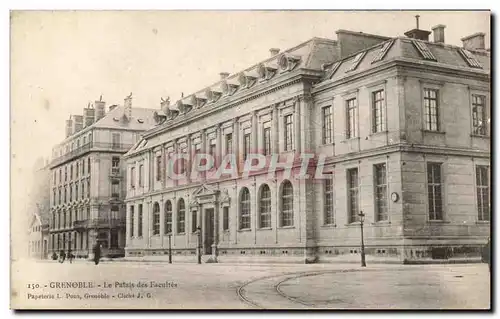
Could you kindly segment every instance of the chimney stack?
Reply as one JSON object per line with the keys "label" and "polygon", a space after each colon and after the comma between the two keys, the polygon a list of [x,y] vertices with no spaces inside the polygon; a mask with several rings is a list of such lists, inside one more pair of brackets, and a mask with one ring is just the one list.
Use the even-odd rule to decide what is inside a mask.
{"label": "chimney stack", "polygon": [[132,118],[132,93],[130,93],[130,95],[125,98],[124,101],[124,113],[127,118],[130,119]]}
{"label": "chimney stack", "polygon": [[220,79],[222,80],[226,79],[229,75],[229,73],[225,72],[221,72],[220,75]]}
{"label": "chimney stack", "polygon": [[269,51],[271,55],[271,57],[275,56],[275,55],[279,54],[280,50],[279,48],[271,48]]}
{"label": "chimney stack", "polygon": [[424,41],[429,41],[429,35],[432,33],[429,31],[419,29],[419,20],[420,16],[418,15],[415,16],[416,20],[416,28],[411,30],[404,33],[404,35],[410,38],[411,38]]}
{"label": "chimney stack", "polygon": [[73,133],[76,133],[83,129],[83,116],[81,115],[72,115],[73,125]]}
{"label": "chimney stack", "polygon": [[485,33],[479,32],[468,36],[461,39],[463,43],[463,48],[469,50],[484,50],[485,48]]}
{"label": "chimney stack", "polygon": [[93,124],[95,120],[95,110],[89,102],[87,108],[84,108],[84,127],[87,127]]}
{"label": "chimney stack", "polygon": [[102,95],[101,95],[99,100],[95,102],[96,117],[96,121],[98,121],[105,116],[105,101],[102,101]]}
{"label": "chimney stack", "polygon": [[446,26],[441,24],[434,26],[432,29],[434,36],[434,42],[437,43],[445,43],[445,39],[444,30]]}
{"label": "chimney stack", "polygon": [[66,138],[72,135],[73,131],[72,133],[72,123],[73,123],[72,119],[68,119],[67,121],[66,119],[66,128],[65,130],[66,134]]}

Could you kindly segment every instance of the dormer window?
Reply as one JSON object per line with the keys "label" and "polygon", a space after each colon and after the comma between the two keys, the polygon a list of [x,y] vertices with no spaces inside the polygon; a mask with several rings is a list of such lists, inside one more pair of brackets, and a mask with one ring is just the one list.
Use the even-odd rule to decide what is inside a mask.
{"label": "dormer window", "polygon": [[481,64],[479,62],[471,52],[465,49],[461,48],[459,50],[462,56],[468,64],[470,67],[477,68],[482,68]]}
{"label": "dormer window", "polygon": [[329,67],[325,68],[326,72],[327,72],[325,78],[327,79],[331,79],[335,73],[338,69],[341,63],[340,61],[334,63]]}
{"label": "dormer window", "polygon": [[352,62],[352,64],[350,68],[346,71],[349,72],[355,70],[358,66],[362,60],[366,53],[366,51],[357,54]]}
{"label": "dormer window", "polygon": [[412,42],[419,52],[422,57],[426,60],[428,60],[437,61],[437,60],[433,54],[429,49],[426,44],[422,42],[417,40],[413,40]]}
{"label": "dormer window", "polygon": [[374,63],[382,60],[385,56],[391,47],[394,42],[394,40],[392,40],[387,42],[383,45],[378,53],[372,61],[372,63]]}
{"label": "dormer window", "polygon": [[300,57],[294,56],[290,54],[284,53],[279,57],[279,58],[278,62],[279,66],[282,71],[290,71],[294,69],[297,65],[300,60]]}

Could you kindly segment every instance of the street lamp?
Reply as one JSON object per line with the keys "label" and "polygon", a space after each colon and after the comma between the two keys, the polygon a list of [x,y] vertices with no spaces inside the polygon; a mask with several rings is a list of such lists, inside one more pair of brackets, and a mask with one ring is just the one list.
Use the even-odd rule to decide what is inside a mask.
{"label": "street lamp", "polygon": [[363,225],[365,217],[365,215],[361,210],[359,214],[358,214],[360,222],[361,234],[361,267],[366,267],[365,257],[364,242],[363,229]]}
{"label": "street lamp", "polygon": [[171,265],[172,261],[172,257],[171,244],[171,236],[173,235],[169,234],[168,236],[169,240],[169,262]]}
{"label": "street lamp", "polygon": [[196,233],[198,237],[198,264],[201,264],[201,228],[202,227],[198,226],[196,232]]}

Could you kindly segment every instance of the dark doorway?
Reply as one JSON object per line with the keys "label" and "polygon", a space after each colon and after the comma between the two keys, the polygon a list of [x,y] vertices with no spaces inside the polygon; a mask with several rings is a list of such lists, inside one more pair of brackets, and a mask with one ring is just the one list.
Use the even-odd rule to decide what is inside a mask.
{"label": "dark doorway", "polygon": [[205,254],[212,254],[212,245],[214,242],[214,209],[212,208],[210,209],[205,209],[205,233],[204,248]]}

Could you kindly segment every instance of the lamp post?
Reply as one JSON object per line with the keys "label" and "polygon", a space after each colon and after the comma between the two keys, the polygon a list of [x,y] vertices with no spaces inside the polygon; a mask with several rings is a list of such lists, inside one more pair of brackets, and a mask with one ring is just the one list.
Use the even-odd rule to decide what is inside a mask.
{"label": "lamp post", "polygon": [[198,264],[201,264],[201,230],[200,226],[198,226],[196,232],[196,233],[198,237]]}
{"label": "lamp post", "polygon": [[361,267],[366,267],[365,257],[364,244],[363,225],[365,217],[365,215],[361,210],[359,214],[358,214],[360,222],[361,236]]}
{"label": "lamp post", "polygon": [[169,262],[171,265],[172,261],[172,257],[171,242],[171,236],[173,235],[169,234],[168,236],[169,240]]}

